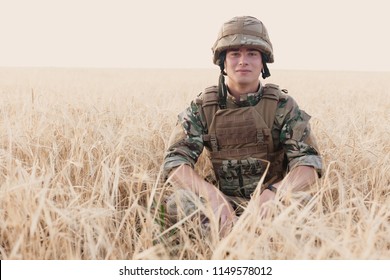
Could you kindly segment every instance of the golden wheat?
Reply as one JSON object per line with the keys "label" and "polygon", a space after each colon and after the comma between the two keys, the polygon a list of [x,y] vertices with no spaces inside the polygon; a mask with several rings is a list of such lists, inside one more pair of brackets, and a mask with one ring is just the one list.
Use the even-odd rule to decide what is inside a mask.
{"label": "golden wheat", "polygon": [[[212,221],[210,233],[204,235],[196,219],[187,219],[173,225],[168,223],[160,206],[164,195],[170,189],[161,181],[161,165],[170,133],[176,122],[176,115],[204,88],[216,82],[218,72],[211,70],[42,69],[0,69],[0,120],[0,259],[386,259],[390,258],[390,112],[390,73],[272,71],[271,81],[288,89],[298,102],[312,116],[312,125],[324,158],[325,168],[324,175],[313,188],[313,198],[303,207],[295,197],[273,202],[272,217],[262,220],[258,218],[259,207],[253,201],[227,237],[219,241],[216,224]],[[203,157],[196,166],[198,171],[204,174],[210,171],[207,159]]]}

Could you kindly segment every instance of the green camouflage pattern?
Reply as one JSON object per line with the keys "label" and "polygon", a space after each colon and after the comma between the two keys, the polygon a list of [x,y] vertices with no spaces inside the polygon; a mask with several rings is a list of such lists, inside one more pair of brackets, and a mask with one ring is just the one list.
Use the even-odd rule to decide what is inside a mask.
{"label": "green camouflage pattern", "polygon": [[272,63],[274,62],[273,48],[265,25],[259,19],[249,16],[241,16],[237,17],[234,17],[223,24],[219,32],[217,39],[212,48],[213,56],[213,64],[220,65],[220,55],[224,50],[246,46],[252,48],[257,49],[262,53],[266,55],[266,61],[263,62]]}
{"label": "green camouflage pattern", "polygon": [[[305,111],[301,110],[296,102],[291,96],[284,94],[279,101],[277,106],[274,124],[271,131],[275,147],[282,147],[287,158],[288,164],[286,172],[299,165],[310,166],[316,169],[317,173],[321,176],[322,170],[322,160],[318,150],[314,136],[311,132],[310,123],[309,124],[310,117]],[[172,169],[183,164],[194,166],[205,147],[202,136],[207,133],[207,125],[204,118],[201,105],[194,99],[188,108],[178,115],[178,122],[172,134],[170,141],[170,145],[166,153],[164,161],[164,170],[165,174],[169,174]],[[237,107],[253,106],[257,104],[261,97],[260,89],[259,92],[241,96],[240,100],[235,100],[231,95],[227,100],[228,104],[228,108]]]}

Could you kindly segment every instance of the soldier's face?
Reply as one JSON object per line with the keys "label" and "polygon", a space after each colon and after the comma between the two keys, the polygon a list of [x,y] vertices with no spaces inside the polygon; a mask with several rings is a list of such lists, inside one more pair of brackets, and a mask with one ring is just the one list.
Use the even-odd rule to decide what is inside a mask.
{"label": "soldier's face", "polygon": [[259,77],[261,73],[263,66],[261,54],[258,50],[248,48],[244,47],[240,47],[242,48],[228,50],[226,54],[225,67],[226,72],[229,79],[228,84],[230,87],[235,86],[248,88],[252,87],[257,90],[259,82]]}

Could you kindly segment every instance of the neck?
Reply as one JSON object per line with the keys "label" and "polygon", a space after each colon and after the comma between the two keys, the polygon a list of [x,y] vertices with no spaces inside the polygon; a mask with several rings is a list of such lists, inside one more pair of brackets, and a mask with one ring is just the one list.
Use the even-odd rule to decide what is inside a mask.
{"label": "neck", "polygon": [[229,93],[237,99],[239,99],[241,95],[245,94],[252,93],[256,92],[259,88],[260,82],[256,83],[258,84],[247,85],[249,84],[244,85],[236,84],[231,84],[228,80],[227,84],[229,91]]}

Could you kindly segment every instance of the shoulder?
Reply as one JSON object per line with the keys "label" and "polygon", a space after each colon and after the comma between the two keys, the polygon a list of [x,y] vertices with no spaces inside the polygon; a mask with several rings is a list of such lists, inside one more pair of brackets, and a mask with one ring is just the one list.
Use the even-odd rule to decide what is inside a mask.
{"label": "shoulder", "polygon": [[194,101],[197,104],[203,106],[211,105],[215,105],[218,104],[218,87],[215,85],[214,85],[204,89],[197,97]]}
{"label": "shoulder", "polygon": [[185,111],[189,114],[197,115],[198,116],[203,113],[203,110],[205,106],[214,105],[218,105],[218,87],[216,86],[211,86],[206,88],[196,96],[196,98],[192,100],[189,107]]}
{"label": "shoulder", "polygon": [[[197,128],[198,133],[207,127],[205,115],[205,107],[216,104],[218,106],[218,90],[217,86],[212,86],[206,88],[196,96],[196,98],[191,101],[189,106],[183,111],[178,115],[179,122],[186,127],[188,126]],[[212,108],[211,106],[207,108]]]}
{"label": "shoulder", "polygon": [[302,110],[300,110],[299,106],[294,97],[288,94],[288,90],[286,89],[280,89],[278,85],[277,88],[275,87],[276,85],[271,84],[270,88],[272,89],[272,94],[278,96],[278,103],[276,112],[275,117],[275,119],[278,125],[281,126],[288,122],[292,119],[294,119],[301,114]]}
{"label": "shoulder", "polygon": [[282,88],[278,85],[270,83],[268,83],[263,86],[263,96],[264,98],[273,99],[278,101],[278,108],[281,109],[288,110],[298,106],[296,101],[295,100],[292,96],[288,94],[288,90],[284,88]]}
{"label": "shoulder", "polygon": [[282,102],[286,101],[289,98],[287,89],[281,89],[279,85],[274,84],[270,83],[268,83],[263,86],[263,97],[266,98],[277,100],[277,101]]}

